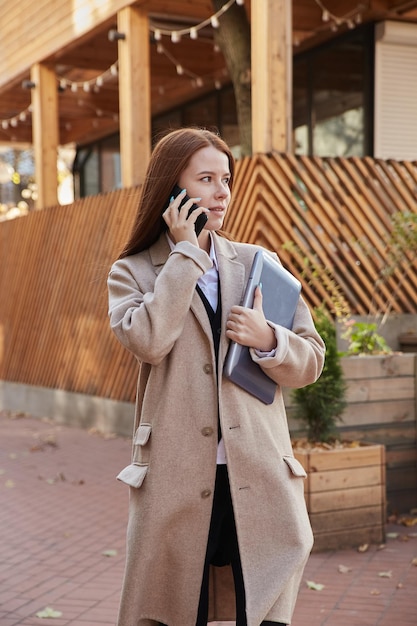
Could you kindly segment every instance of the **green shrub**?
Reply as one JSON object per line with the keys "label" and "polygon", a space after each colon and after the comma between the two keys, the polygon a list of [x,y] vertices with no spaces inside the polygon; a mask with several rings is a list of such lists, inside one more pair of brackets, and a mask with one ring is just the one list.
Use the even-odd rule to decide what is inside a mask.
{"label": "green shrub", "polygon": [[377,332],[378,328],[376,323],[361,322],[350,319],[344,322],[345,329],[341,337],[348,341],[347,355],[358,355],[387,354],[393,352],[382,336]]}
{"label": "green shrub", "polygon": [[313,310],[316,327],[326,345],[326,358],[322,374],[316,382],[303,388],[293,390],[292,395],[295,406],[294,417],[302,422],[306,426],[308,440],[314,442],[327,442],[333,438],[335,434],[337,422],[341,419],[341,415],[346,407],[346,384],[341,364],[341,356],[337,349],[335,324],[323,306]]}

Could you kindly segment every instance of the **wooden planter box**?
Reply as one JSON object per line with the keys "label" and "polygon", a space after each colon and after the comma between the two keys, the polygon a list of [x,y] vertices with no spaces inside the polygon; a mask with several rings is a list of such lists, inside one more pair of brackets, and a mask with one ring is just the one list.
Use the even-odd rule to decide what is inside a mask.
{"label": "wooden planter box", "polygon": [[[417,403],[416,391],[417,381],[417,355],[410,353],[394,353],[389,355],[359,356],[342,357],[342,364],[348,387],[347,394],[347,407],[338,426],[338,433],[341,438],[384,445],[386,454],[386,493],[388,514],[404,514],[417,507]],[[297,439],[305,435],[301,424],[293,418],[293,407],[290,390],[285,390],[285,399],[292,439]]]}
{"label": "wooden planter box", "polygon": [[294,450],[295,457],[301,462],[307,473],[305,488],[306,501],[315,539],[314,551],[354,547],[368,543],[380,543],[384,541],[384,527],[386,519],[385,450],[384,445],[365,445],[359,447],[316,451]]}
{"label": "wooden planter box", "polygon": [[340,436],[352,440],[384,444],[386,452],[387,509],[389,514],[406,513],[411,509],[417,507],[417,439],[416,402],[417,360],[415,353],[393,353],[389,355],[342,358],[342,363],[348,387],[347,399],[348,405],[339,428]]}

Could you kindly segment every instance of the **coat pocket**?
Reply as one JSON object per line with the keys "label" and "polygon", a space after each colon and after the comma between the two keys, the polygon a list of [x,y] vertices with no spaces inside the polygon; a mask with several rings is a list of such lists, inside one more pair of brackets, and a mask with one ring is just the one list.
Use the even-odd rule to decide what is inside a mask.
{"label": "coat pocket", "polygon": [[133,463],[126,467],[117,475],[117,479],[134,488],[139,488],[142,484],[148,470],[148,465],[140,465],[136,463]]}
{"label": "coat pocket", "polygon": [[283,456],[283,459],[290,469],[293,475],[297,477],[307,478],[307,474],[304,468],[300,462],[294,457],[290,456]]}
{"label": "coat pocket", "polygon": [[133,441],[133,446],[132,463],[126,467],[117,475],[117,479],[134,488],[138,488],[142,485],[148,470],[150,455],[150,437],[152,429],[151,424],[145,423],[141,423],[137,429]]}

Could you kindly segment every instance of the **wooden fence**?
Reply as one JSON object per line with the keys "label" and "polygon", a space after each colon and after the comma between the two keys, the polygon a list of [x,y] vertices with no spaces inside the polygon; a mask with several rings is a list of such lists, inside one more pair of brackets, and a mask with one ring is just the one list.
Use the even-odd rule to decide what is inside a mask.
{"label": "wooden fence", "polygon": [[[0,223],[0,288],[0,380],[56,388],[125,401],[134,401],[137,370],[135,359],[118,345],[108,326],[106,280],[109,267],[118,254],[129,233],[141,189],[133,188],[86,198],[69,206],[52,207],[12,221]],[[417,214],[417,163],[384,162],[370,159],[321,159],[275,154],[257,156],[238,161],[234,199],[225,228],[238,239],[260,243],[279,252],[284,263],[295,273],[302,276],[304,296],[312,307],[326,301],[330,308],[334,307],[335,293],[346,301],[352,313],[360,315],[390,305],[395,312],[416,313],[417,265],[411,253],[406,252],[393,273],[381,280],[381,271],[389,262],[392,216],[399,212]]]}

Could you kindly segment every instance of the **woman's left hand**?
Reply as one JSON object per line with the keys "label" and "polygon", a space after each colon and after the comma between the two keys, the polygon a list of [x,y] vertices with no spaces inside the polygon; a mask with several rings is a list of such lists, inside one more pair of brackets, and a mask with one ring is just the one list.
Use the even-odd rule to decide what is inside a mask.
{"label": "woman's left hand", "polygon": [[237,343],[256,349],[263,352],[269,352],[276,348],[277,344],[275,334],[272,328],[267,324],[262,307],[262,293],[259,285],[255,291],[253,309],[240,306],[232,306],[226,325],[226,336]]}

